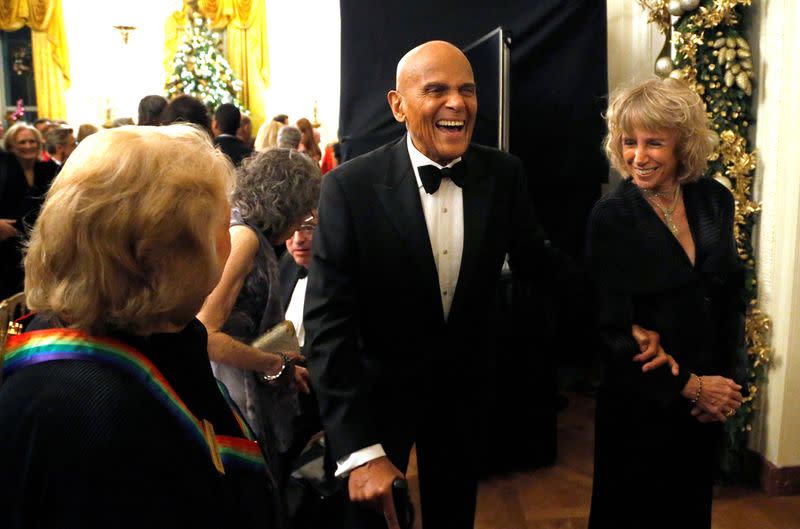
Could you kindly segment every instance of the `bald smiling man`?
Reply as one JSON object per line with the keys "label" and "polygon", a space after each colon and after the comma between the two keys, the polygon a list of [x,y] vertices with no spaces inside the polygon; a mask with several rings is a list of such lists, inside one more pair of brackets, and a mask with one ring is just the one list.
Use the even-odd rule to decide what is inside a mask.
{"label": "bald smiling man", "polygon": [[411,447],[416,443],[424,527],[472,529],[476,499],[477,424],[490,342],[489,313],[506,252],[514,272],[524,276],[539,272],[553,257],[530,207],[522,165],[518,158],[494,149],[470,144],[477,111],[476,87],[471,66],[459,49],[447,42],[432,41],[411,50],[398,62],[396,88],[387,94],[393,117],[407,126],[404,138],[339,166],[323,179],[318,228],[314,238],[304,321],[310,371],[319,399],[322,418],[339,476],[349,476],[350,509],[347,528],[398,528],[391,495],[391,482],[406,471]]}

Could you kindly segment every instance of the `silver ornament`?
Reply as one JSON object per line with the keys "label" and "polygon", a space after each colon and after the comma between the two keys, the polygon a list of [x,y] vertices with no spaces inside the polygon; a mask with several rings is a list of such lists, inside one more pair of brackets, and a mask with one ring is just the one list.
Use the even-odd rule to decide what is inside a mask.
{"label": "silver ornament", "polygon": [[681,0],[680,5],[683,10],[687,12],[692,11],[698,7],[700,0]]}
{"label": "silver ornament", "polygon": [[674,64],[672,60],[669,56],[662,56],[657,59],[655,63],[655,68],[654,68],[656,75],[662,78],[667,77],[671,73],[674,68]]}
{"label": "silver ornament", "polygon": [[681,6],[681,0],[670,0],[668,6],[668,10],[671,15],[675,16],[679,16],[683,15],[684,10]]}

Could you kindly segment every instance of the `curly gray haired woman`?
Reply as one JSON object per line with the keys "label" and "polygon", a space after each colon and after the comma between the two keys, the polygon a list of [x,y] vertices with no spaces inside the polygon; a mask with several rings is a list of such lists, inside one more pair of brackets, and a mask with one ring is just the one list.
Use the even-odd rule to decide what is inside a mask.
{"label": "curly gray haired woman", "polygon": [[269,464],[277,476],[286,474],[280,470],[281,454],[288,450],[292,441],[292,420],[299,411],[297,390],[309,393],[308,372],[304,367],[294,365],[294,361],[303,360],[298,351],[287,355],[262,351],[250,345],[258,336],[285,319],[280,297],[278,266],[274,246],[284,242],[307,220],[314,215],[320,188],[321,171],[308,157],[288,149],[270,149],[247,160],[239,170],[232,198],[232,211],[230,227],[231,253],[218,284],[206,301],[198,316],[208,330],[208,348],[215,374],[226,386],[267,450]]}
{"label": "curly gray haired woman", "polygon": [[312,209],[316,207],[320,189],[320,170],[308,157],[290,149],[274,148],[247,159],[238,173],[232,200],[233,206],[238,209],[244,220],[264,233],[266,237],[279,243],[289,237],[281,237],[288,232],[290,237],[294,230],[289,231],[290,226],[300,217],[307,218]]}

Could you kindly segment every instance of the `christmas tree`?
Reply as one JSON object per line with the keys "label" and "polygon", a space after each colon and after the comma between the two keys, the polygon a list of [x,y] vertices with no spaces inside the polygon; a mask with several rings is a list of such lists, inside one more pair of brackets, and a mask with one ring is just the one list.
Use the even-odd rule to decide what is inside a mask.
{"label": "christmas tree", "polygon": [[201,100],[212,110],[224,103],[232,103],[238,107],[242,106],[237,96],[241,88],[241,82],[235,76],[229,64],[220,50],[220,35],[209,29],[207,20],[195,10],[188,17],[182,40],[170,65],[171,74],[165,85],[166,97],[170,99],[183,93],[194,96]]}

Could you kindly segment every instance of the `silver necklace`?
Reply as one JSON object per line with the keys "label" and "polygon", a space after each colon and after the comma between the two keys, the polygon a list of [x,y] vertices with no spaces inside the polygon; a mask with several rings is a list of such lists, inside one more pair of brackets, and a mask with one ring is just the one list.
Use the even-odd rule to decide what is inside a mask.
{"label": "silver necklace", "polygon": [[662,206],[657,200],[660,196],[667,199],[668,195],[661,191],[647,190],[643,190],[643,193],[646,198],[662,212],[666,225],[676,237],[678,234],[678,228],[673,217],[680,195],[681,188],[679,184],[675,189],[672,204],[666,208]]}

